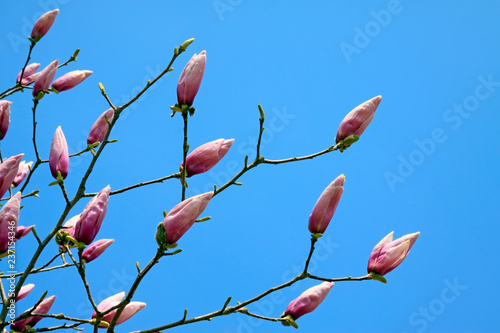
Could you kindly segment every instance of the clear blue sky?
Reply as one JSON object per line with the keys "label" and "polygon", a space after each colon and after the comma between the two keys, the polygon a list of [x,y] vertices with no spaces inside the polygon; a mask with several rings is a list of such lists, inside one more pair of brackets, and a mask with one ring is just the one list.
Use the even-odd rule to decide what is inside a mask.
{"label": "clear blue sky", "polygon": [[[353,107],[379,94],[384,96],[373,121],[359,141],[343,154],[337,152],[309,161],[278,166],[262,165],[242,176],[243,186],[229,188],[210,203],[205,214],[213,217],[211,221],[196,225],[181,240],[182,255],[165,258],[146,278],[133,299],[147,303],[147,308],[117,329],[121,332],[149,328],[181,319],[185,307],[189,317],[220,309],[228,295],[241,302],[289,279],[303,264],[309,248],[308,217],[317,199],[325,187],[342,172],[346,177],[345,191],[331,225],[319,243],[310,271],[323,277],[363,276],[372,247],[391,230],[397,237],[420,230],[421,235],[404,264],[387,275],[388,285],[372,281],[337,283],[323,304],[313,313],[298,319],[300,332],[498,332],[498,262],[500,226],[499,197],[500,86],[499,5],[496,1],[373,1],[355,4],[345,1],[253,1],[235,0],[134,2],[121,0],[120,5],[99,1],[41,0],[28,2],[7,2],[3,4],[0,45],[0,87],[12,86],[29,50],[26,38],[36,17],[57,5],[61,10],[53,27],[34,50],[32,60],[45,66],[55,59],[66,60],[76,48],[82,48],[77,62],[59,70],[58,75],[77,69],[93,70],[94,74],[77,88],[44,98],[37,111],[39,147],[43,158],[47,158],[53,133],[61,125],[72,153],[83,148],[91,124],[109,106],[99,93],[98,82],[102,82],[114,104],[122,104],[166,66],[176,45],[193,36],[196,40],[174,65],[174,69],[122,116],[111,137],[120,140],[107,148],[86,188],[93,193],[110,184],[112,190],[177,172],[181,157],[182,117],[170,118],[169,106],[176,102],[175,88],[180,72],[193,53],[207,50],[207,65],[204,80],[194,105],[198,110],[190,122],[190,144],[192,148],[217,138],[236,139],[231,150],[214,170],[189,180],[188,196],[204,192],[222,184],[242,166],[246,154],[253,156],[258,127],[258,103],[266,109],[266,125],[261,154],[271,159],[305,155],[327,148],[334,140],[339,123]],[[100,259],[87,265],[92,290],[98,300],[129,288],[135,272],[135,261],[144,266],[155,253],[154,232],[164,210],[170,210],[180,199],[180,183],[174,180],[112,197],[98,238],[115,238],[115,242]],[[37,285],[30,296],[18,304],[22,310],[34,303],[45,289],[58,296],[51,312],[90,318],[91,311],[75,269],[35,275],[27,281]],[[47,165],[42,166],[28,190],[40,189],[40,198],[24,199],[20,225],[36,224],[40,236],[50,231],[65,205],[58,187],[46,187],[52,180]],[[24,152],[27,160],[35,159],[31,144],[31,93],[13,95],[11,129],[1,144],[3,157]],[[291,332],[277,323],[259,322],[239,314],[173,329],[177,332]],[[278,318],[290,301],[316,282],[307,280],[277,296],[248,307],[253,312]],[[72,158],[66,185],[71,195],[91,158]],[[31,236],[18,243],[19,268],[25,263],[36,243]],[[58,247],[52,243],[40,263],[53,256]],[[71,216],[79,213],[87,201],[80,202]],[[56,322],[45,319],[39,327]]]}

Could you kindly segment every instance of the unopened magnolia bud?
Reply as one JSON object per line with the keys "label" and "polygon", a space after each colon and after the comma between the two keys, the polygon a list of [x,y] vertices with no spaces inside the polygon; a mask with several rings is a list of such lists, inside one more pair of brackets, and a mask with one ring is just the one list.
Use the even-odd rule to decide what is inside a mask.
{"label": "unopened magnolia bud", "polygon": [[109,127],[108,122],[111,122],[114,116],[114,112],[112,108],[110,108],[100,115],[91,128],[90,132],[87,139],[87,144],[92,144],[103,141],[107,132]]}
{"label": "unopened magnolia bud", "polygon": [[54,10],[50,11],[43,14],[35,23],[31,33],[31,38],[34,39],[38,39],[38,40],[46,34],[49,30],[54,22],[56,17],[59,12],[59,8]]}
{"label": "unopened magnolia bud", "polygon": [[20,185],[20,184],[26,177],[30,170],[33,163],[32,161],[31,161],[27,163],[25,161],[21,161],[19,165],[18,171],[14,179],[12,184],[16,187]]}
{"label": "unopened magnolia bud", "polygon": [[1,208],[0,213],[0,254],[7,252],[12,241],[12,237],[9,237],[9,233],[17,230],[19,217],[21,196],[21,192],[17,192],[12,198],[8,200],[6,204]]}
{"label": "unopened magnolia bud", "polygon": [[316,203],[311,213],[309,220],[309,231],[312,233],[316,233],[323,234],[326,230],[335,212],[343,192],[343,186],[345,182],[345,177],[343,174],[338,177],[325,189]]}
{"label": "unopened magnolia bud", "polygon": [[[23,332],[27,325],[34,327],[39,321],[43,319],[43,317],[32,316],[34,317],[28,317],[28,318],[17,321],[11,324],[10,328],[16,332]],[[55,300],[56,296],[51,296],[44,299],[36,308],[32,310],[32,313],[39,314],[47,314],[50,310]]]}
{"label": "unopened magnolia bud", "polygon": [[0,140],[2,140],[5,136],[8,130],[10,123],[10,106],[12,102],[4,100],[0,100]]}
{"label": "unopened magnolia bud", "polygon": [[163,221],[163,225],[165,229],[166,237],[166,243],[172,244],[176,243],[193,224],[206,207],[213,195],[213,192],[206,192],[206,193],[195,196],[183,201],[174,207],[168,214]]}
{"label": "unopened magnolia bud", "polygon": [[[124,322],[129,319],[139,311],[145,308],[146,303],[133,301],[126,305],[120,316],[117,321],[116,326]],[[102,301],[97,307],[100,312],[104,312],[109,309],[119,304],[125,295],[126,293],[122,292],[109,297]],[[115,309],[104,315],[101,320],[106,323],[101,322],[99,325],[99,328],[104,328],[108,327],[113,318],[117,310]],[[92,318],[96,318],[96,312],[94,311]]]}
{"label": "unopened magnolia bud", "polygon": [[55,60],[41,71],[39,76],[36,79],[33,88],[32,96],[38,99],[42,97],[38,96],[39,92],[47,91],[54,78],[57,71],[58,65],[58,60]]}
{"label": "unopened magnolia bud", "polygon": [[199,54],[194,54],[190,60],[185,67],[179,79],[177,87],[177,94],[178,102],[179,106],[186,105],[189,107],[192,105],[197,93],[199,89],[203,78],[206,62],[206,51],[203,51]]}
{"label": "unopened magnolia bud", "polygon": [[[227,140],[223,139],[219,139],[204,144],[194,150],[187,156],[186,161],[186,165],[187,177],[206,172],[216,165],[226,154],[229,150],[233,143],[234,139]],[[181,164],[181,169],[183,166],[183,161]]]}
{"label": "unopened magnolia bud", "polygon": [[52,83],[52,88],[56,90],[57,92],[61,92],[73,88],[82,82],[94,72],[87,70],[77,70],[68,73],[57,79]]}
{"label": "unopened magnolia bud", "polygon": [[24,154],[20,154],[9,158],[3,161],[0,165],[0,199],[5,194],[10,187],[16,176],[19,168],[19,165]]}
{"label": "unopened magnolia bud", "polygon": [[94,240],[100,228],[106,213],[110,192],[110,188],[108,185],[96,195],[87,205],[74,223],[73,230],[73,236],[77,241],[82,242],[88,245]]}
{"label": "unopened magnolia bud", "polygon": [[393,241],[393,232],[384,237],[374,248],[370,256],[367,269],[368,273],[374,273],[383,276],[391,271],[401,264],[408,254],[411,248],[419,236],[420,232],[409,234]]}
{"label": "unopened magnolia bud", "polygon": [[[36,72],[40,66],[40,63],[33,63],[25,67],[22,81],[21,82],[22,85],[27,85],[33,82],[40,74],[41,73],[36,73]],[[22,70],[20,71],[17,77],[16,83],[19,83],[21,78]]]}
{"label": "unopened magnolia bud", "polygon": [[[343,140],[352,135],[356,135],[359,137],[365,130],[372,120],[377,108],[381,101],[382,97],[379,95],[361,104],[348,113],[346,117],[342,121],[339,127],[335,140],[338,144],[342,140]],[[344,148],[349,147],[352,142],[348,143],[347,142],[344,144]]]}
{"label": "unopened magnolia bud", "polygon": [[334,284],[333,282],[323,282],[323,283],[308,289],[304,292],[296,299],[290,302],[284,314],[280,317],[285,318],[289,315],[294,321],[302,316],[315,310],[320,303],[324,300],[330,291]]}
{"label": "unopened magnolia bud", "polygon": [[16,302],[26,297],[31,292],[35,285],[33,284],[29,284],[21,287],[20,291],[18,293],[16,298]]}
{"label": "unopened magnolia bud", "polygon": [[67,143],[63,132],[60,126],[56,130],[52,142],[49,157],[49,165],[51,172],[52,176],[57,179],[58,173],[59,171],[63,180],[67,177],[69,170],[69,156]]}
{"label": "unopened magnolia bud", "polygon": [[114,241],[114,239],[103,239],[95,242],[88,246],[85,250],[82,255],[82,259],[86,262],[90,262],[100,256]]}

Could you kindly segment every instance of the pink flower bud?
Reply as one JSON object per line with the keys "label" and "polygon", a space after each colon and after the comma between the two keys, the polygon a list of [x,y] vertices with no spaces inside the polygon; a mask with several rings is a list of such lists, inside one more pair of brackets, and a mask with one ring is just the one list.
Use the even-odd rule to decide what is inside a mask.
{"label": "pink flower bud", "polygon": [[90,262],[100,256],[114,241],[114,239],[103,239],[97,241],[93,243],[88,247],[85,250],[82,255],[82,259],[86,262]]}
{"label": "pink flower bud", "polygon": [[382,276],[388,273],[401,264],[408,254],[411,248],[419,236],[420,232],[408,234],[394,241],[393,240],[393,232],[384,237],[374,248],[370,256],[367,269],[368,273],[373,272]]}
{"label": "pink flower bud", "polygon": [[60,172],[63,179],[67,177],[69,170],[69,156],[67,143],[63,132],[60,125],[56,130],[52,142],[49,157],[49,165],[51,172],[52,176],[57,179],[58,172]]}
{"label": "pink flower bud", "polygon": [[179,79],[177,87],[177,93],[178,103],[181,107],[184,103],[191,107],[201,84],[206,64],[206,51],[203,51],[199,54],[194,54],[190,60],[185,67]]}
{"label": "pink flower bud", "polygon": [[[98,142],[102,142],[104,139],[109,127],[108,122],[111,122],[114,116],[114,112],[112,108],[110,108],[100,115],[93,125],[90,131],[89,135],[87,139],[87,144],[92,144]],[[105,120],[107,116],[108,121]]]}
{"label": "pink flower bud", "polygon": [[19,217],[21,196],[21,192],[17,192],[12,198],[8,200],[6,204],[1,208],[0,213],[0,253],[4,253],[8,251],[10,245],[16,241],[15,236],[15,231],[17,230]]}
{"label": "pink flower bud", "polygon": [[68,73],[57,79],[52,83],[52,88],[58,91],[56,92],[61,92],[73,88],[79,84],[94,72],[87,70],[77,70]]}
{"label": "pink flower bud", "polygon": [[101,226],[103,220],[106,214],[110,191],[110,186],[107,186],[96,195],[87,205],[74,223],[73,237],[80,242],[84,242],[87,246],[94,240]]}
{"label": "pink flower bud", "polygon": [[206,207],[213,195],[213,192],[206,192],[206,193],[195,196],[183,201],[175,206],[168,214],[162,222],[166,231],[166,242],[170,244],[176,243],[193,224]]}
{"label": "pink flower bud", "polygon": [[348,113],[346,117],[342,121],[339,127],[336,138],[337,143],[349,136],[354,135],[360,136],[365,130],[372,120],[374,116],[376,110],[381,101],[382,97],[379,95],[361,104]]}
{"label": "pink flower bud", "polygon": [[5,136],[8,130],[10,123],[10,106],[12,102],[4,100],[0,100],[0,140],[2,140]]}
{"label": "pink flower bud", "polygon": [[345,180],[345,176],[342,174],[335,179],[323,192],[316,203],[311,213],[309,220],[309,231],[312,233],[324,233],[326,230],[335,212],[343,192],[343,187]]}
{"label": "pink flower bud", "polygon": [[[35,316],[31,317],[17,321],[10,326],[11,329],[17,332],[22,332],[28,324],[33,328],[39,321],[44,318]],[[52,306],[55,300],[56,296],[51,296],[46,298],[33,310],[32,314],[47,314]]]}
{"label": "pink flower bud", "polygon": [[[116,326],[124,322],[129,319],[139,311],[145,308],[146,303],[133,301],[128,304],[125,307],[117,321]],[[126,293],[122,292],[112,296],[102,301],[97,307],[99,311],[103,312],[110,308],[119,304],[125,295]],[[102,320],[110,323],[115,315],[117,310],[114,310],[103,316]],[[106,325],[99,325],[99,328],[106,328]],[[96,312],[94,311],[92,318],[96,318]]]}
{"label": "pink flower bud", "polygon": [[32,93],[33,97],[37,97],[38,93],[41,91],[47,91],[49,88],[54,78],[57,71],[58,65],[58,59],[57,59],[50,64],[41,71],[39,75],[36,79],[33,87],[33,91]]}
{"label": "pink flower bud", "polygon": [[[187,169],[187,177],[206,172],[216,165],[226,154],[229,150],[234,140],[234,139],[227,140],[223,139],[219,139],[211,142],[206,143],[200,146],[194,150],[188,155],[186,159]],[[180,166],[183,167],[183,161]]]}
{"label": "pink flower bud", "polygon": [[45,13],[36,21],[31,34],[31,38],[34,38],[38,36],[43,37],[49,30],[54,22],[56,17],[59,12],[59,9],[56,9]]}
{"label": "pink flower bud", "polygon": [[[40,66],[40,63],[32,63],[25,68],[22,81],[21,84],[23,85],[27,85],[33,82],[40,74],[41,73],[36,73],[36,72]],[[21,78],[22,70],[18,74],[17,78],[16,83],[19,83]]]}
{"label": "pink flower bud", "polygon": [[323,283],[308,289],[304,292],[296,299],[291,302],[288,306],[285,312],[282,317],[289,315],[295,320],[302,316],[315,310],[320,303],[325,299],[334,284],[333,282],[323,282]]}
{"label": "pink flower bud", "polygon": [[0,165],[0,199],[5,194],[10,187],[13,181],[16,176],[18,171],[19,165],[24,154],[19,154],[3,161]]}
{"label": "pink flower bud", "polygon": [[21,287],[20,291],[18,293],[16,298],[16,302],[24,298],[31,292],[35,285],[33,284],[29,284]]}
{"label": "pink flower bud", "polygon": [[36,226],[34,225],[27,227],[22,226],[18,226],[16,232],[16,241],[24,237],[29,234],[29,232]]}
{"label": "pink flower bud", "polygon": [[32,161],[31,161],[27,163],[25,161],[21,161],[19,165],[18,171],[13,181],[13,183],[14,187],[15,187],[19,186],[21,182],[25,179],[28,174],[33,163]]}

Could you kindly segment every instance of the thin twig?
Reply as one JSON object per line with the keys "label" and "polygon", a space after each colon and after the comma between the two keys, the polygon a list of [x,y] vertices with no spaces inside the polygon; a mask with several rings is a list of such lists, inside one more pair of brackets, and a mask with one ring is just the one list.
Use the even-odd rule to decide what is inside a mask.
{"label": "thin twig", "polygon": [[[125,192],[133,189],[152,184],[157,183],[162,183],[166,180],[174,178],[180,178],[181,176],[181,172],[179,172],[174,174],[154,180],[143,182],[126,187],[118,190],[112,191],[111,190],[110,195],[113,195]],[[97,193],[88,193],[84,194],[84,197],[92,197],[97,195],[99,193],[95,192]]]}
{"label": "thin twig", "polygon": [[184,201],[185,199],[186,190],[187,186],[187,167],[186,163],[188,148],[188,111],[184,111],[182,112],[184,128],[183,134],[184,132],[183,141],[183,165],[181,179],[182,192],[181,201]]}

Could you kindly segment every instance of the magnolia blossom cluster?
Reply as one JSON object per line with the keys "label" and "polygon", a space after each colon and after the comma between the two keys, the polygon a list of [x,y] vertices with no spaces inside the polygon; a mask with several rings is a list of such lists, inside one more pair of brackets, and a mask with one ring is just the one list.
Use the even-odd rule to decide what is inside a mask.
{"label": "magnolia blossom cluster", "polygon": [[[101,256],[115,239],[101,239],[94,242],[106,215],[111,191],[110,186],[106,186],[89,201],[81,213],[70,218],[57,233],[56,241],[62,253],[75,247],[79,248],[80,265],[89,263]],[[195,223],[207,207],[215,192],[207,192],[181,201],[172,208],[158,225],[155,238],[162,252],[174,247],[177,243]],[[17,76],[17,87],[27,86],[33,83],[32,93],[36,103],[50,91],[58,93],[74,88],[93,73],[88,70],[78,70],[70,72],[54,80],[59,66],[59,60],[55,60],[38,73],[39,63],[28,64]],[[402,263],[419,236],[419,232],[408,234],[394,240],[392,231],[374,247],[368,259],[367,277],[385,282],[383,277]],[[313,245],[326,231],[337,209],[344,191],[346,177],[342,174],[330,183],[319,197],[309,216],[308,229],[312,236]],[[219,138],[201,145],[189,153],[180,164],[182,179],[205,173],[217,165],[231,149],[234,139]],[[381,96],[376,96],[361,104],[348,113],[340,124],[335,138],[336,146],[341,152],[359,139],[372,120],[381,101]],[[177,104],[176,111],[189,112],[201,85],[206,65],[206,50],[193,55],[181,73],[177,86]],[[21,191],[9,198],[0,211],[0,258],[6,256],[15,242],[29,233],[34,226],[24,227],[18,225],[21,203]],[[327,279],[319,278],[327,281],[306,290],[289,304],[280,319],[283,324],[298,327],[295,321],[302,316],[315,310],[325,299],[335,284]],[[146,307],[146,303],[133,301],[128,296],[124,301],[125,291],[101,301],[92,315],[92,319],[99,318],[98,328],[106,328],[118,311],[118,306],[122,305],[123,309],[116,324],[121,324]],[[48,161],[50,172],[61,186],[68,176],[70,157],[65,136],[60,125],[53,135]],[[23,153],[4,160],[0,165],[0,199],[9,189],[19,186],[30,174],[33,162],[21,161]],[[110,108],[102,113],[93,124],[87,139],[88,151],[105,141],[119,111]],[[37,303],[36,307],[27,310],[32,314],[11,324],[11,329],[16,332],[29,330],[42,319],[41,315],[49,312],[57,296],[50,296]],[[60,10],[56,9],[42,15],[34,25],[30,40],[35,43],[45,36],[53,24]],[[4,139],[9,127],[12,101],[0,100],[0,140]],[[27,296],[34,289],[34,284],[27,284],[22,287],[15,297],[16,302]],[[193,40],[187,40],[181,47],[183,51]],[[35,168],[42,162],[38,159]]]}

